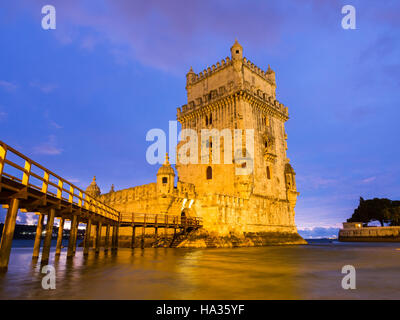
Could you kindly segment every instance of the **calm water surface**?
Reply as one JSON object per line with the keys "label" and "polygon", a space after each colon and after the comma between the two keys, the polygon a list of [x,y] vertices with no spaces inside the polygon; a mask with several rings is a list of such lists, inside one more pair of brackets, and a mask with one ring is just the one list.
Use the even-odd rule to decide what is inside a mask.
{"label": "calm water surface", "polygon": [[[223,249],[167,249],[161,248],[131,249],[119,249],[117,253],[102,253],[95,255],[93,251],[87,258],[83,257],[82,249],[78,248],[75,258],[71,261],[66,259],[66,248],[58,260],[54,259],[54,248],[50,263],[56,267],[56,290],[45,290],[40,286],[44,274],[40,274],[40,264],[31,262],[32,248],[26,248],[22,242],[14,241],[16,246],[12,249],[9,271],[5,274],[0,275],[0,299],[361,299],[400,299],[400,243],[315,243],[305,246],[268,247]],[[345,290],[341,289],[342,266],[351,264],[357,269],[357,290]]]}

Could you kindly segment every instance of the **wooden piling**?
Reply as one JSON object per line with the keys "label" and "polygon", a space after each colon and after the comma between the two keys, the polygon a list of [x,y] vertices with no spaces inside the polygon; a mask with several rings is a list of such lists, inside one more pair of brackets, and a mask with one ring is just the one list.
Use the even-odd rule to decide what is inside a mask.
{"label": "wooden piling", "polygon": [[106,227],[106,234],[104,247],[104,251],[107,252],[109,250],[109,246],[110,230],[110,224],[108,223]]}
{"label": "wooden piling", "polygon": [[11,249],[14,233],[19,205],[19,199],[13,198],[10,202],[9,208],[8,208],[4,226],[0,246],[0,271],[7,271]]}
{"label": "wooden piling", "polygon": [[62,243],[63,237],[63,231],[64,227],[65,219],[61,217],[59,221],[59,225],[58,234],[57,238],[56,251],[55,255],[58,256],[61,254]]}
{"label": "wooden piling", "polygon": [[44,215],[43,213],[39,213],[38,221],[36,230],[34,246],[33,252],[32,259],[36,259],[39,257],[42,234],[44,222]]}
{"label": "wooden piling", "polygon": [[99,221],[96,227],[96,242],[95,253],[99,253],[101,244],[101,239],[102,227],[102,223],[103,222]]}
{"label": "wooden piling", "polygon": [[67,256],[68,258],[73,257],[75,252],[74,247],[76,245],[77,229],[77,223],[78,219],[77,215],[73,215],[72,217],[71,224],[70,234],[69,238]]}
{"label": "wooden piling", "polygon": [[117,250],[117,236],[118,238],[117,231],[117,225],[113,225],[112,243],[112,249],[113,251]]}
{"label": "wooden piling", "polygon": [[44,263],[49,261],[50,250],[52,237],[54,223],[55,213],[55,209],[51,208],[48,213],[47,218],[46,228],[46,232],[43,245],[42,253],[41,262]]}
{"label": "wooden piling", "polygon": [[134,248],[135,246],[136,229],[136,228],[134,224],[132,226],[132,237],[131,244],[131,248]]}
{"label": "wooden piling", "polygon": [[86,257],[89,253],[90,243],[91,231],[92,221],[89,217],[87,224],[85,233],[84,246],[84,251],[83,253]]}

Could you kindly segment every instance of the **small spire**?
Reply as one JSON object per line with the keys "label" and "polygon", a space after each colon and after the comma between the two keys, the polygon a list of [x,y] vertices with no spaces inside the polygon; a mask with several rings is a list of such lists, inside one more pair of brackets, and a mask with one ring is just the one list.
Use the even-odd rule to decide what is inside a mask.
{"label": "small spire", "polygon": [[94,176],[92,182],[92,183],[96,183],[96,176]]}
{"label": "small spire", "polygon": [[192,66],[191,65],[189,72],[190,73],[194,73]]}
{"label": "small spire", "polygon": [[114,192],[114,184],[112,184],[111,187],[110,192]]}
{"label": "small spire", "polygon": [[238,41],[236,37],[235,40],[235,41],[233,45],[233,46],[238,47],[236,46],[242,47]]}
{"label": "small spire", "polygon": [[168,151],[166,154],[165,161],[164,165],[169,165],[169,158]]}

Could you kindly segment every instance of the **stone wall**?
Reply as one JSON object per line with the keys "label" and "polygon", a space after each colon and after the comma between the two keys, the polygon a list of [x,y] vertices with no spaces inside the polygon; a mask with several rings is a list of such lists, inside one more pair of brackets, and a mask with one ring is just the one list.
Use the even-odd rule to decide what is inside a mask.
{"label": "stone wall", "polygon": [[347,241],[352,242],[350,241],[381,242],[400,242],[400,227],[365,227],[363,228],[355,228],[341,229],[339,232],[339,241]]}

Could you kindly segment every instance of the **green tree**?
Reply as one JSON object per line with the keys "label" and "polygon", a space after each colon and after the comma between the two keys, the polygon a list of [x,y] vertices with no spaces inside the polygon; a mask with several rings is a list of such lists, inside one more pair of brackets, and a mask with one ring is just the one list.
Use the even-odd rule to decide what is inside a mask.
{"label": "green tree", "polygon": [[382,198],[377,198],[365,200],[361,197],[360,198],[359,206],[354,210],[353,216],[346,221],[351,222],[359,222],[368,223],[372,221],[379,221],[382,227],[385,223],[389,223],[392,225],[399,225],[400,221],[400,201],[391,201],[390,199]]}

